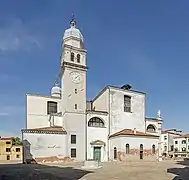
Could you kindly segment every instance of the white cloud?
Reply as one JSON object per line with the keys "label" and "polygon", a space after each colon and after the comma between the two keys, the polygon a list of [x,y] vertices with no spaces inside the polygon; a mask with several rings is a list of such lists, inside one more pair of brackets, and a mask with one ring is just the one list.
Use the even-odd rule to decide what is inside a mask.
{"label": "white cloud", "polygon": [[23,50],[28,51],[30,51],[32,47],[38,47],[38,49],[41,45],[37,37],[31,33],[29,31],[26,26],[21,20],[22,19],[15,18],[17,19],[13,19],[7,20],[5,25],[1,26],[0,27],[0,54],[3,54],[7,52]]}

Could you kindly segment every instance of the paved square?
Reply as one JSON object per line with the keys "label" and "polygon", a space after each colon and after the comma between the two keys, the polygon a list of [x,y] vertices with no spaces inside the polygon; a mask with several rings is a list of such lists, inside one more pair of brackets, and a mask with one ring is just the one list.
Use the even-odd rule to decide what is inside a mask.
{"label": "paved square", "polygon": [[0,179],[10,179],[19,180],[32,179],[36,180],[40,179],[49,180],[59,180],[64,179],[71,180],[75,180],[79,179],[84,180],[107,180],[105,179],[112,180],[121,180],[125,179],[130,180],[144,180],[148,179],[153,180],[185,180],[189,179],[189,161],[184,161],[178,162],[174,161],[148,162],[141,161],[137,162],[112,162],[104,163],[102,168],[94,171],[90,171],[81,169],[82,163],[56,164],[47,165],[31,164],[0,164]]}

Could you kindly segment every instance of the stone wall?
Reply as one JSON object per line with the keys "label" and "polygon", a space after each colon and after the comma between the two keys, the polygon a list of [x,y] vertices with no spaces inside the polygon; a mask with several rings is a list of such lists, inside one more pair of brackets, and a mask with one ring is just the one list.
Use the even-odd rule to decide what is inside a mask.
{"label": "stone wall", "polygon": [[72,161],[74,160],[69,157],[63,157],[55,156],[51,156],[49,157],[43,157],[31,159],[26,159],[26,163],[31,164],[36,164],[40,163],[38,164],[49,163],[59,163],[74,162]]}
{"label": "stone wall", "polygon": [[[132,161],[141,160],[140,158],[140,150],[138,149],[130,149],[129,152],[129,154],[127,154],[124,152],[118,151],[117,160],[122,161]],[[157,160],[157,155],[158,151],[157,149],[155,154],[152,153],[152,149],[144,149],[143,152],[143,158],[142,160],[153,161]]]}

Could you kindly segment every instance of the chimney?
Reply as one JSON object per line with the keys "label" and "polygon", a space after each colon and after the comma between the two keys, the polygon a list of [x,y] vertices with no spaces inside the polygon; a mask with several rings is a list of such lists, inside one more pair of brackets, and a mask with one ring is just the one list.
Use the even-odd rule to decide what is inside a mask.
{"label": "chimney", "polygon": [[134,128],[134,136],[136,133],[136,128]]}

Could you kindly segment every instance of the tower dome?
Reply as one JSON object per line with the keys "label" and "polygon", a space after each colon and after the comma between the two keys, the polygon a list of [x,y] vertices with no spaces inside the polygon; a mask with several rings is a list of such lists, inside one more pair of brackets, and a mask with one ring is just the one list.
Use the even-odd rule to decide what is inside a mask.
{"label": "tower dome", "polygon": [[74,20],[74,16],[70,22],[70,28],[65,30],[64,34],[63,39],[64,40],[71,37],[76,38],[82,41],[83,43],[84,41],[83,36],[79,29],[76,28],[76,21]]}
{"label": "tower dome", "polygon": [[53,88],[52,86],[51,92],[51,96],[56,97],[61,97],[61,89],[58,85],[58,82],[55,82],[55,86]]}

